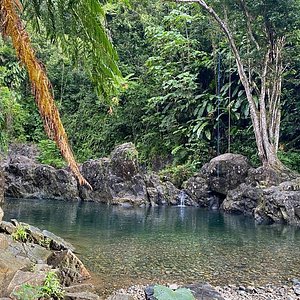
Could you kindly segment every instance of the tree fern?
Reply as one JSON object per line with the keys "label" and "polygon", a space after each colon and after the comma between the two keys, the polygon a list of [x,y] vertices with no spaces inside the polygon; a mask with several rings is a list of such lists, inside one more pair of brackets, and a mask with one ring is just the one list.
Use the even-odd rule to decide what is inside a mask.
{"label": "tree fern", "polygon": [[90,66],[91,77],[97,85],[97,88],[100,93],[107,93],[113,90],[114,86],[120,77],[120,73],[115,62],[116,58],[116,54],[106,34],[104,27],[104,15],[101,6],[97,0],[76,1],[57,1],[49,0],[45,1],[41,0],[27,1],[20,2],[19,0],[1,0],[0,8],[1,34],[11,37],[13,45],[16,51],[18,57],[26,66],[31,83],[34,96],[44,123],[45,130],[49,137],[55,141],[60,150],[80,184],[90,185],[81,175],[72,152],[53,97],[52,88],[42,63],[38,60],[31,45],[29,37],[23,25],[18,13],[20,13],[33,23],[33,27],[38,31],[42,23],[50,39],[59,41],[64,49],[70,49],[71,56],[80,55],[84,60],[87,66]]}

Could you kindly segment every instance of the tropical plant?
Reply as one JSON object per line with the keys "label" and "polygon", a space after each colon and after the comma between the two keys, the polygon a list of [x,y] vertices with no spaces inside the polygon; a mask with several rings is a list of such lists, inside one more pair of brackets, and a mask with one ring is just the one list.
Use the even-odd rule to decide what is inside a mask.
{"label": "tropical plant", "polygon": [[35,286],[31,285],[32,284],[24,283],[26,284],[22,284],[18,290],[19,291],[17,291],[13,293],[14,297],[18,300],[35,300],[40,298],[41,296],[40,289]]}
{"label": "tropical plant", "polygon": [[50,165],[54,167],[60,168],[64,166],[65,166],[65,162],[63,161],[55,144],[52,140],[46,139],[48,140],[40,140],[38,144],[39,151],[39,155],[38,159],[41,163]]}
{"label": "tropical plant", "polygon": [[41,292],[43,296],[43,297],[48,298],[46,297],[50,298],[52,297],[59,300],[59,299],[63,299],[65,293],[60,282],[57,274],[53,271],[49,271],[46,275],[43,286],[41,288]]}
{"label": "tropical plant", "polygon": [[115,63],[116,54],[110,42],[105,29],[104,18],[104,13],[98,0],[73,2],[67,1],[23,1],[23,4],[18,0],[3,0],[0,4],[0,11],[1,31],[3,35],[11,37],[13,46],[15,49],[18,57],[25,66],[28,72],[37,105],[44,123],[45,130],[49,137],[55,141],[60,150],[80,184],[90,185],[81,175],[68,142],[67,136],[61,122],[59,113],[54,101],[51,85],[49,81],[44,68],[37,58],[30,42],[29,36],[24,27],[20,18],[19,14],[31,21],[35,30],[39,31],[43,25],[47,33],[52,40],[57,40],[64,49],[70,49],[70,54],[73,58],[79,55],[86,59],[87,65],[91,66],[90,74],[96,85],[99,93],[106,93],[111,91],[114,84],[119,83],[120,73]]}
{"label": "tropical plant", "polygon": [[16,228],[14,232],[12,234],[13,239],[18,240],[16,241],[26,242],[28,237],[28,233],[27,231],[28,227],[26,226],[21,225],[19,224]]}
{"label": "tropical plant", "polygon": [[49,271],[46,275],[43,285],[39,286],[35,286],[27,283],[21,285],[16,292],[13,293],[17,300],[26,300],[49,299],[55,299],[59,300],[64,298],[65,293],[64,291],[57,275],[54,271]]}

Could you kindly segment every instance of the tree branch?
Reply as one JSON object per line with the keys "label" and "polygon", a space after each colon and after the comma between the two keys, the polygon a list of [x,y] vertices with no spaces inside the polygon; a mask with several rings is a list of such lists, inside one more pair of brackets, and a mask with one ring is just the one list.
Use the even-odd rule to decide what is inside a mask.
{"label": "tree branch", "polygon": [[250,38],[255,45],[257,50],[260,50],[260,47],[258,43],[253,34],[252,28],[251,26],[251,22],[253,18],[250,15],[245,2],[243,1],[245,0],[240,0],[240,3],[246,17],[246,21],[248,33]]}

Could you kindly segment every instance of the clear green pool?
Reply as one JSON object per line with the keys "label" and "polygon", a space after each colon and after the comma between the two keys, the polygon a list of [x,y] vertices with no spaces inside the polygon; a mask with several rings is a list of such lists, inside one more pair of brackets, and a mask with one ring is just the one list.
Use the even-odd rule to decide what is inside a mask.
{"label": "clear green pool", "polygon": [[219,285],[234,283],[249,284],[283,283],[294,277],[300,277],[300,230],[296,228],[278,225],[274,226],[256,226],[252,220],[241,216],[223,214],[219,212],[212,212],[197,208],[186,207],[125,208],[94,203],[85,203],[44,200],[17,200],[9,199],[4,205],[5,219],[16,218],[23,221],[51,231],[71,242],[76,246],[79,256],[86,265],[95,275],[97,287],[104,292],[108,292],[114,289],[139,283],[172,282],[180,283],[205,281]]}

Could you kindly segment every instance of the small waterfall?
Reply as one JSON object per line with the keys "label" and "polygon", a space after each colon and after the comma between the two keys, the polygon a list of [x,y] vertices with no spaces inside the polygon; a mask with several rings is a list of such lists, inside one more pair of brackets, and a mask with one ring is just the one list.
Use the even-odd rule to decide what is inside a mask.
{"label": "small waterfall", "polygon": [[179,194],[179,202],[178,207],[185,207],[186,194],[182,189]]}

